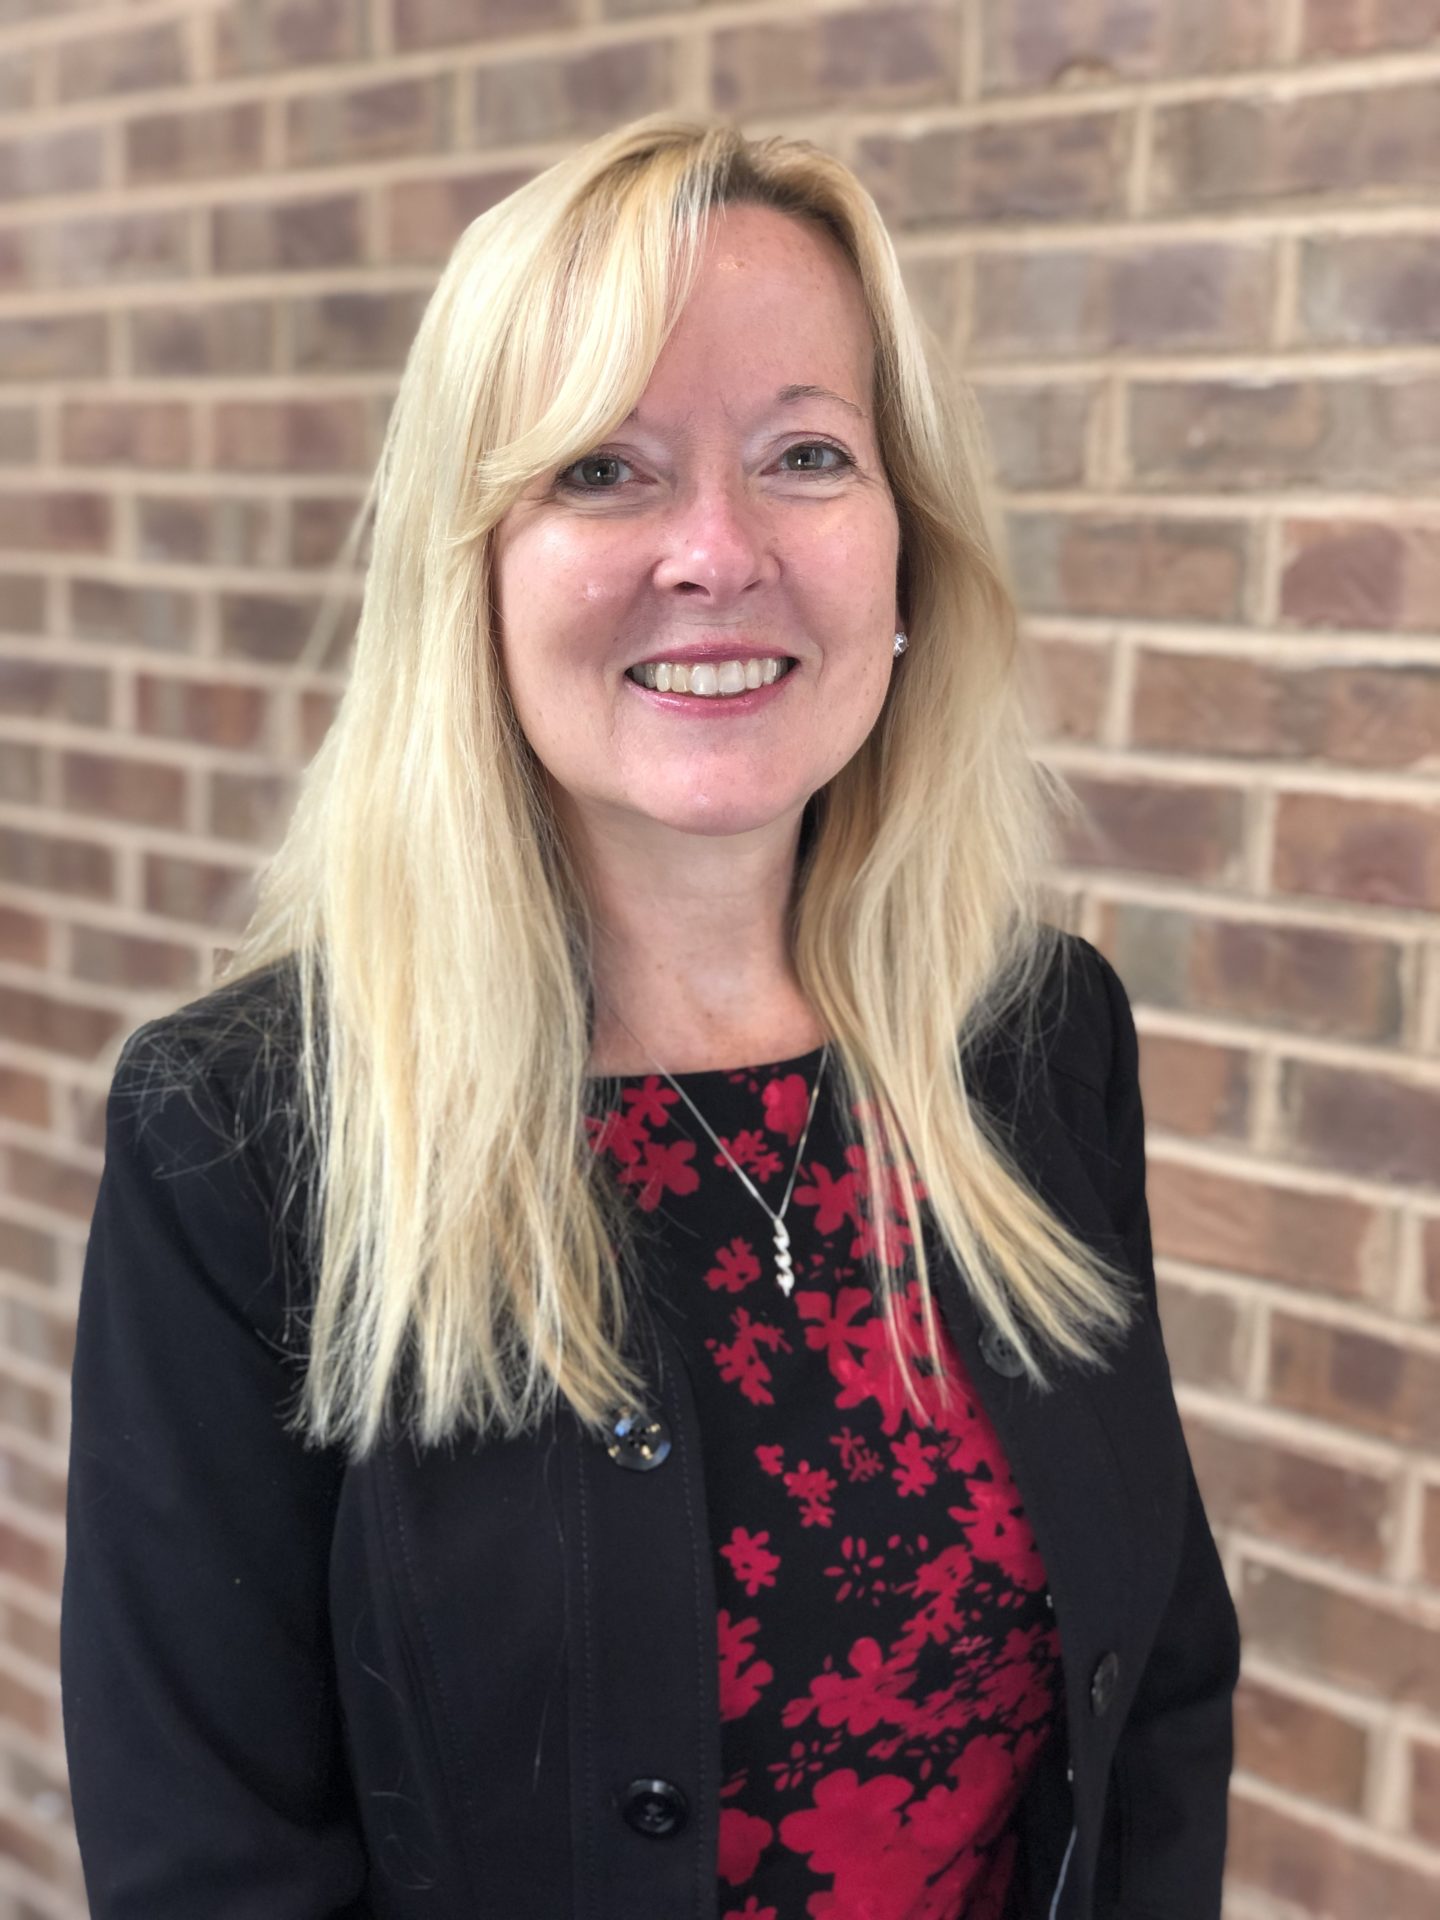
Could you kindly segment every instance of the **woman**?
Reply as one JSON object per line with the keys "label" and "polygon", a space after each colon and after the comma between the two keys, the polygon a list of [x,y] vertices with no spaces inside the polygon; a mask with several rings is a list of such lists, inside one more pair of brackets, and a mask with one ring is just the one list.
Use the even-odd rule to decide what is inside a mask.
{"label": "woman", "polygon": [[372,491],[373,547],[349,682],[224,985],[130,1036],[114,1074],[77,1343],[61,1672],[76,1821],[95,1920],[680,1920],[1212,1919],[1219,1911],[1238,1628],[1177,1419],[1155,1304],[1135,1030],[1122,985],[1097,950],[1042,920],[1037,893],[1058,789],[1029,756],[1016,679],[1014,614],[983,496],[973,411],[916,326],[875,206],[846,168],[801,141],[747,142],[730,123],[653,115],[582,149],[482,216],[461,238],[416,334]]}

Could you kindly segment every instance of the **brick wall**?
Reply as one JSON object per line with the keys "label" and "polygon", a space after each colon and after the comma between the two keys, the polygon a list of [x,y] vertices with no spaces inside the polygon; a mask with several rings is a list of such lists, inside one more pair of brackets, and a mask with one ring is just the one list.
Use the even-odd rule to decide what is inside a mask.
{"label": "brick wall", "polygon": [[1180,1400],[1246,1631],[1227,1920],[1420,1920],[1440,1897],[1440,331],[1440,0],[962,0],[939,6],[563,0],[0,0],[0,1920],[74,1920],[83,1910],[65,1800],[56,1661],[70,1339],[99,1156],[102,1050],[155,1004],[190,997],[244,912],[249,868],[333,710],[337,677],[292,668],[367,473],[417,313],[460,226],[581,137],[661,104],[720,106],[756,132],[801,131],[850,159],[883,205],[921,307],[967,365],[986,409],[1049,730],[1045,750],[1088,803],[1056,880],[1075,920],[1120,966],[1141,1026],[1157,1268]]}

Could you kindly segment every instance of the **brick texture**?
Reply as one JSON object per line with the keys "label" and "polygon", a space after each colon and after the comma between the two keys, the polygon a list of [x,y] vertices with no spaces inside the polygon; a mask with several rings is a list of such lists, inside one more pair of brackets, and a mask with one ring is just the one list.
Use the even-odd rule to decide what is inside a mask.
{"label": "brick texture", "polygon": [[72,1300],[100,1161],[96,1058],[149,1010],[192,996],[249,904],[255,860],[333,715],[358,580],[326,661],[296,668],[373,461],[393,386],[434,278],[463,227],[578,140],[653,107],[702,106],[831,147],[855,166],[887,218],[917,310],[973,380],[1033,672],[1039,750],[1082,802],[1056,849],[1057,910],[1115,960],[1138,1017],[1160,1311],[1184,1419],[1245,1628],[1226,1900],[1235,1920],[1292,1920],[1300,1913],[1416,1920],[1440,1910],[1440,420],[1440,0],[842,0],[800,9],[775,0],[161,0],[7,0],[0,8],[0,1792],[0,1920],[82,1920],[59,1722],[57,1635]]}

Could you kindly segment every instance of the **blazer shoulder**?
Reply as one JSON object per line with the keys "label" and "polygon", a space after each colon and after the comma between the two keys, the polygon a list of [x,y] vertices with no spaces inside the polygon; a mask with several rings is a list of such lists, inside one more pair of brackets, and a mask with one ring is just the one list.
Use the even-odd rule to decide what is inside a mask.
{"label": "blazer shoulder", "polygon": [[1024,1077],[1059,1075],[1104,1096],[1111,1075],[1115,1050],[1117,997],[1125,993],[1109,960],[1085,937],[1048,924],[1042,927],[1026,969],[986,1042],[986,1049],[1006,1053],[1020,1065]]}

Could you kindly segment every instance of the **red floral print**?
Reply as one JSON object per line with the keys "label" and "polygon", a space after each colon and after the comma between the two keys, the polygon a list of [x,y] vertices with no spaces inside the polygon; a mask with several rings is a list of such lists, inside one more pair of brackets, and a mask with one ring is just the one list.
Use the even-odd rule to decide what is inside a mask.
{"label": "red floral print", "polygon": [[[929,1352],[896,1166],[873,1167],[839,1128],[832,1079],[817,1101],[786,1217],[797,1284],[788,1299],[775,1284],[770,1222],[672,1087],[654,1075],[621,1076],[615,1110],[585,1116],[592,1150],[641,1211],[664,1253],[646,1282],[687,1357],[701,1420],[705,1495],[715,1555],[722,1780],[716,1872],[722,1920],[1000,1920],[1016,1863],[1016,1806],[1059,1713],[1059,1646],[1043,1564],[997,1436],[942,1320],[940,1353],[954,1402],[945,1406]],[[794,1166],[820,1050],[801,1058],[747,1070],[686,1075],[686,1090],[772,1208],[778,1208]],[[893,1277],[898,1353],[861,1263],[872,1249]]]}

